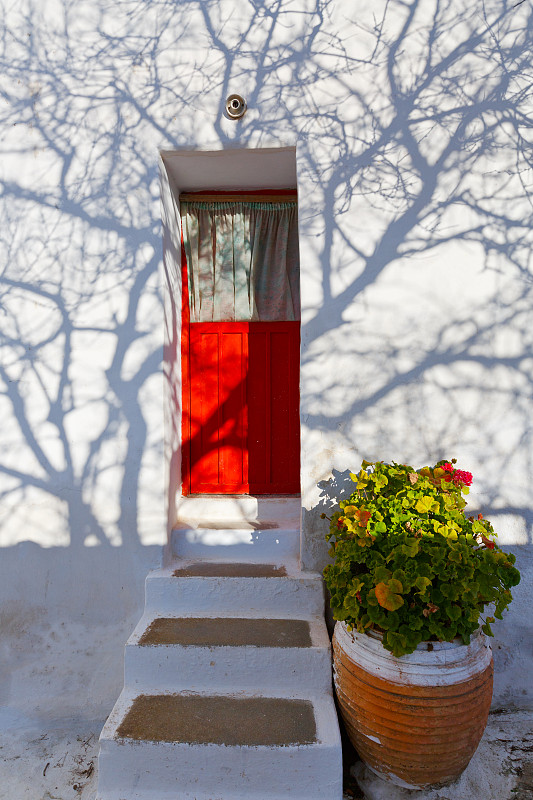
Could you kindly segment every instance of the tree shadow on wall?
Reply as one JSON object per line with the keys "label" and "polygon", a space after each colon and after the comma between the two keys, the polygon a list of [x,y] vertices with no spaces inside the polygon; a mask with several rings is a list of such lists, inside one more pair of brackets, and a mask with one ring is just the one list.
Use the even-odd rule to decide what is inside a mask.
{"label": "tree shadow on wall", "polygon": [[[157,148],[261,146],[297,137],[301,178],[310,192],[300,198],[301,255],[315,272],[317,303],[302,324],[304,386],[302,424],[311,430],[333,432],[369,457],[391,451],[407,460],[451,446],[462,448],[462,431],[483,431],[484,495],[492,513],[521,514],[531,525],[531,505],[496,474],[531,474],[531,285],[531,159],[532,11],[528,4],[387,2],[379,6],[311,0],[297,8],[284,2],[226,4],[215,0],[117,5],[101,0],[90,5],[65,3],[52,21],[37,3],[12,11],[0,53],[4,161],[1,295],[2,330],[0,373],[5,445],[0,460],[4,530],[42,528],[36,505],[42,502],[56,514],[43,526],[52,539],[60,530],[66,545],[80,547],[89,542],[139,549],[161,499],[159,470],[163,455],[161,421],[161,300]],[[241,124],[228,123],[222,116],[226,95],[242,86],[250,109]],[[463,269],[479,287],[479,301],[462,289]],[[502,442],[501,418],[513,417]],[[337,369],[327,369],[334,351]]]}
{"label": "tree shadow on wall", "polygon": [[[298,10],[280,0],[267,4],[242,2],[238,17],[219,2],[187,3],[186,14],[196,14],[210,48],[195,60],[195,77],[204,86],[203,109],[219,108],[216,122],[199,111],[220,147],[254,146],[297,137],[299,178],[306,191],[299,198],[302,261],[307,273],[306,316],[302,322],[303,426],[312,432],[328,431],[328,449],[337,440],[340,460],[333,466],[356,469],[361,456],[425,462],[458,455],[478,476],[479,499],[486,513],[523,519],[527,541],[533,522],[529,487],[533,470],[531,410],[532,376],[528,358],[533,344],[528,318],[532,300],[531,255],[533,215],[531,137],[533,118],[529,97],[533,88],[533,12],[530,5],[495,0],[470,4],[405,2],[337,4],[323,0],[302,4]],[[222,115],[226,95],[242,87],[250,108],[241,125],[227,124]],[[331,457],[316,453],[318,465]],[[181,87],[186,98],[188,74]]]}

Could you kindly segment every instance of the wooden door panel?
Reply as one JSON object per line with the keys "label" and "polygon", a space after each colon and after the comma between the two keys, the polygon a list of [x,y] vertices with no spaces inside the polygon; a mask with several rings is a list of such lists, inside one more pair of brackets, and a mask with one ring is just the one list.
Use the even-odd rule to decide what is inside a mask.
{"label": "wooden door panel", "polygon": [[191,323],[189,329],[189,351],[184,361],[189,370],[187,390],[184,377],[184,393],[189,392],[183,405],[189,407],[190,424],[184,416],[184,428],[185,467],[190,462],[190,483],[184,478],[184,492],[201,493],[299,493],[300,468],[299,403],[299,322],[246,322],[220,323]]}
{"label": "wooden door panel", "polygon": [[190,396],[189,404],[190,428],[190,492],[195,493],[217,493],[242,492],[246,490],[247,476],[246,462],[247,458],[245,431],[246,391],[245,381],[247,356],[245,331],[234,330],[228,331],[215,324],[190,324],[189,341]]}
{"label": "wooden door panel", "polygon": [[219,336],[219,435],[218,448],[220,467],[220,484],[224,486],[244,486],[247,481],[246,463],[247,458],[245,421],[246,403],[246,390],[247,338],[245,332],[230,332],[220,331]]}
{"label": "wooden door panel", "polygon": [[279,332],[273,332],[270,337],[271,401],[272,414],[271,433],[271,464],[270,479],[275,491],[282,491],[281,487],[290,486],[285,491],[299,491],[300,454],[299,419],[299,336],[296,336],[294,330]]}
{"label": "wooden door panel", "polygon": [[270,418],[268,398],[270,394],[269,371],[269,336],[268,331],[255,330],[249,334],[248,410],[248,435],[247,440],[249,469],[248,467],[249,482],[259,486],[268,484],[270,479]]}
{"label": "wooden door panel", "polygon": [[195,484],[211,484],[215,485],[219,483],[218,432],[218,334],[214,332],[197,337],[191,337],[190,348],[191,397],[194,401],[191,405],[190,423],[191,427],[190,436],[192,474]]}
{"label": "wooden door panel", "polygon": [[283,322],[279,323],[250,323],[249,342],[249,425],[248,436],[249,458],[249,491],[256,494],[273,493],[298,493],[300,489],[299,380],[299,322]]}

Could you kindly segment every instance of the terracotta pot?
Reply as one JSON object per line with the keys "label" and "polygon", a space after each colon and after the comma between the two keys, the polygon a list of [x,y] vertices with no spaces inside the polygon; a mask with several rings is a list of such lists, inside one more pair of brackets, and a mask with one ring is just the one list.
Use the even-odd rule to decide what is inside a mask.
{"label": "terracotta pot", "polygon": [[348,632],[344,623],[337,622],[333,638],[335,686],[342,716],[350,738],[361,758],[373,772],[397,785],[413,789],[421,789],[445,784],[457,778],[467,766],[481,740],[486,724],[492,697],[493,669],[492,652],[484,634],[480,631],[473,635],[468,647],[458,642],[421,644],[414,653],[397,658],[383,648],[378,634],[363,634]]}

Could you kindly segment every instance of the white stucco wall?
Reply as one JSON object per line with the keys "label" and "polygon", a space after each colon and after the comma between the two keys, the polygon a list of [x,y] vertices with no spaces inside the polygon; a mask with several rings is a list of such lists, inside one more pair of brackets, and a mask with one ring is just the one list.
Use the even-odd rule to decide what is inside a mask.
{"label": "white stucco wall", "polygon": [[[163,375],[164,289],[158,151],[296,146],[302,277],[302,474],[304,565],[313,569],[326,558],[320,512],[363,457],[423,464],[452,456],[475,475],[471,507],[488,515],[518,558],[524,578],[496,641],[496,703],[531,705],[533,665],[530,649],[532,483],[531,182],[531,4],[423,0],[417,3],[314,0],[208,0],[187,2],[4,0],[6,28],[0,47],[2,211],[0,235],[0,411],[2,415],[0,538],[0,593],[6,620],[27,614],[108,622],[138,613],[142,600],[142,578],[165,542],[168,487],[179,466],[164,425],[170,374]],[[250,108],[240,123],[224,119],[223,102],[231,91],[244,95]]]}

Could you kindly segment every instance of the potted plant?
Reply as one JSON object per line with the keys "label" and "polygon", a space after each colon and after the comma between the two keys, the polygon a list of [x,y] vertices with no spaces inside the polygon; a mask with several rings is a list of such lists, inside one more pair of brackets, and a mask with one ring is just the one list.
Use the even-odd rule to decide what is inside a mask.
{"label": "potted plant", "polygon": [[492,696],[492,655],[486,636],[492,636],[491,626],[513,599],[510,590],[521,579],[512,554],[505,553],[496,545],[494,528],[482,515],[466,516],[464,510],[472,474],[456,468],[454,460],[416,470],[405,464],[363,461],[360,473],[350,475],[357,488],[331,516],[329,533],[331,564],[325,568],[324,575],[336,624],[333,641],[336,691],[349,735],[364,762],[376,773],[403,787],[420,788],[447,783],[460,775],[472,757],[484,731]]}

